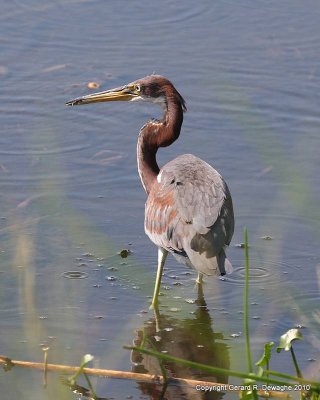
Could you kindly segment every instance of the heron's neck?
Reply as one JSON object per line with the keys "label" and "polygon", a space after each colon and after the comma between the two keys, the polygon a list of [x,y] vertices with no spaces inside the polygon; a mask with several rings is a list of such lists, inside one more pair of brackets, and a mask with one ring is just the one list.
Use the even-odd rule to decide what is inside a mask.
{"label": "heron's neck", "polygon": [[183,121],[183,113],[181,104],[174,99],[167,102],[167,104],[162,121],[150,120],[140,131],[137,146],[137,159],[139,175],[143,186],[148,195],[156,179],[160,169],[157,163],[156,156],[159,147],[166,147],[170,145],[179,137],[182,123]]}

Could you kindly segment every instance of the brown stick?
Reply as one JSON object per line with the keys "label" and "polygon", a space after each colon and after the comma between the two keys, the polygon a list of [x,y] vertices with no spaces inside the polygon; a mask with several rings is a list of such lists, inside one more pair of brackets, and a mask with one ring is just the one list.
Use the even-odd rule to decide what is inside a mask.
{"label": "brown stick", "polygon": [[[162,376],[121,371],[92,368],[84,368],[83,371],[89,375],[95,375],[118,379],[126,379],[159,384],[163,384],[164,381]],[[9,359],[12,364],[18,367],[30,368],[34,369],[43,370],[54,371],[62,373],[76,373],[79,369],[79,367],[55,364],[48,364],[16,360],[11,360]],[[230,387],[230,385],[221,383],[203,381],[183,378],[170,378],[170,382],[182,383],[195,388],[198,385],[212,387],[219,387],[221,392],[229,391],[235,392],[240,391]],[[270,391],[266,392],[258,389],[258,395],[264,397],[270,398],[271,397],[285,399],[290,399],[290,397],[287,393],[274,391]],[[0,364],[7,364],[8,358],[0,355]]]}

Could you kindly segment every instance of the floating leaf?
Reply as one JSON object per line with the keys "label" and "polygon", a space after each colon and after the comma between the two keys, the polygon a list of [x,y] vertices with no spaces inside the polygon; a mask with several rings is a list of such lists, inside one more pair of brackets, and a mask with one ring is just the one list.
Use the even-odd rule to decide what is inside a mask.
{"label": "floating leaf", "polygon": [[260,366],[260,367],[268,365],[269,362],[271,358],[271,351],[272,347],[276,344],[273,342],[266,342],[264,346],[264,352],[261,358],[255,364],[256,366]]}
{"label": "floating leaf", "polygon": [[119,254],[121,257],[122,258],[126,258],[131,254],[131,250],[127,249],[122,249],[119,253]]}
{"label": "floating leaf", "polygon": [[284,334],[280,337],[279,344],[279,346],[277,347],[277,351],[279,354],[283,348],[285,351],[289,351],[290,350],[292,345],[292,341],[295,340],[301,339],[304,337],[303,336],[299,330],[294,328],[289,330]]}
{"label": "floating leaf", "polygon": [[95,82],[91,81],[93,82],[88,82],[87,85],[88,88],[91,89],[95,89],[99,88],[100,84],[96,82]]}

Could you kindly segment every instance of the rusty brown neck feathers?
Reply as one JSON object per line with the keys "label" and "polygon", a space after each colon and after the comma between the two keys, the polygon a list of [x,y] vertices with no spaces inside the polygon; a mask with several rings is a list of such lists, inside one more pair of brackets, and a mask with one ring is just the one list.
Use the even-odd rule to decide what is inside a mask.
{"label": "rusty brown neck feathers", "polygon": [[156,154],[159,147],[166,147],[170,145],[179,137],[183,118],[184,103],[176,96],[174,91],[168,93],[165,93],[163,99],[163,104],[165,109],[162,121],[152,120],[148,122],[141,128],[138,139],[137,148],[137,159],[139,175],[143,186],[148,195],[155,181],[160,170],[156,160]]}

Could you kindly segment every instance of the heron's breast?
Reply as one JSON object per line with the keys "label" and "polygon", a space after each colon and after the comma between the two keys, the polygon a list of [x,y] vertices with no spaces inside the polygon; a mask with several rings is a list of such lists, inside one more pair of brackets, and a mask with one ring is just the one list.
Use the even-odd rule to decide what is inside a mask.
{"label": "heron's breast", "polygon": [[176,208],[176,203],[174,197],[174,193],[159,182],[155,182],[150,193],[146,203],[145,214],[145,229],[147,233],[156,234],[160,235],[164,233],[167,233],[170,228],[176,219],[178,214],[178,210]]}

